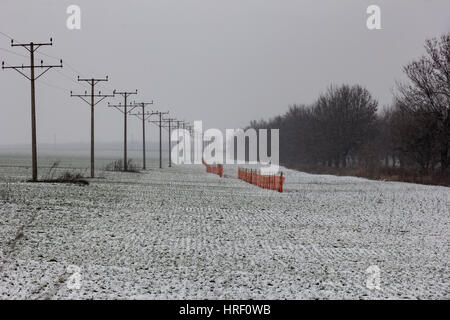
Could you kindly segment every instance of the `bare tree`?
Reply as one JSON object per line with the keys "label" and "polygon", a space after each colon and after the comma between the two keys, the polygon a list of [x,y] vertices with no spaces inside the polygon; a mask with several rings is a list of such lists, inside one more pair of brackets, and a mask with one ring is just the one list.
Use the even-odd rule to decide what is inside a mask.
{"label": "bare tree", "polygon": [[317,123],[317,128],[321,142],[322,148],[328,158],[328,164],[332,163],[337,167],[342,166],[346,168],[349,156],[355,156],[363,145],[373,136],[375,127],[376,113],[378,103],[372,97],[368,90],[358,85],[350,86],[344,85],[340,87],[330,87],[325,94],[320,96],[314,109],[314,116]]}
{"label": "bare tree", "polygon": [[[426,54],[417,60],[410,63],[404,67],[404,71],[409,79],[409,83],[403,84],[398,84],[399,95],[396,98],[399,108],[413,118],[417,125],[422,130],[431,130],[436,131],[436,135],[432,134],[426,135],[431,139],[435,139],[438,141],[427,141],[431,145],[438,144],[438,150],[440,161],[440,166],[443,173],[450,166],[450,58],[450,33],[440,37],[439,39],[433,39],[427,40],[425,44]],[[433,123],[434,127],[430,128]]]}

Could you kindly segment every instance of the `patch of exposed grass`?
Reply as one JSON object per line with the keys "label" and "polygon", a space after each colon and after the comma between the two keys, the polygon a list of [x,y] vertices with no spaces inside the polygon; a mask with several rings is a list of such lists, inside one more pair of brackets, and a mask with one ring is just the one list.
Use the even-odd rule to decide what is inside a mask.
{"label": "patch of exposed grass", "polygon": [[0,200],[4,202],[5,203],[10,202],[12,199],[12,192],[11,187],[9,181],[6,181],[6,183],[2,183],[0,189]]}
{"label": "patch of exposed grass", "polygon": [[140,171],[137,166],[134,162],[133,159],[128,159],[127,162],[127,168],[125,171],[124,166],[124,161],[120,159],[106,165],[104,168],[105,171],[122,172],[128,172],[139,173]]}
{"label": "patch of exposed grass", "polygon": [[49,183],[69,183],[83,185],[89,185],[89,182],[79,173],[73,173],[69,171],[65,171],[60,174],[54,178],[50,179],[43,179],[38,181],[38,182]]}
{"label": "patch of exposed grass", "polygon": [[[49,168],[46,174],[40,179],[36,182],[47,183],[65,183],[83,185],[89,185],[89,183],[80,172],[72,172],[68,170],[60,172],[59,168],[60,161],[55,161]],[[30,179],[29,182],[33,182]]]}

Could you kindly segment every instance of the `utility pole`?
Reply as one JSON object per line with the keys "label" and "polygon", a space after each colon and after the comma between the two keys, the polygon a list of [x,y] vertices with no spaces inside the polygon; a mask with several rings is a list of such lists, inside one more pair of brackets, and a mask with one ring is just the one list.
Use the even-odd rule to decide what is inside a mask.
{"label": "utility pole", "polygon": [[[188,123],[186,127],[186,129],[187,129],[189,133],[190,140],[192,143],[193,131],[193,127],[192,125]],[[193,148],[191,147],[189,151],[190,151],[189,156],[190,161],[192,161],[193,152]],[[192,147],[192,144],[191,145]]]}
{"label": "utility pole", "polygon": [[[119,102],[119,105],[112,105],[108,104],[109,107],[114,107],[124,114],[124,165],[124,171],[127,171],[127,114],[131,112],[135,107],[136,106],[132,107],[130,104],[131,109],[127,112],[127,100],[130,95],[137,94],[137,89],[133,92],[125,92],[127,91],[122,92],[118,92],[114,89],[113,94],[118,94],[123,96],[124,100],[124,105],[122,106]],[[119,108],[123,107],[124,109],[123,111]]]}
{"label": "utility pole", "polygon": [[185,137],[186,124],[188,123],[184,122],[182,123],[183,131],[183,157],[185,162],[186,156],[186,135]]}
{"label": "utility pole", "polygon": [[[70,93],[71,97],[78,97],[80,98],[91,106],[91,135],[90,158],[90,170],[91,178],[94,178],[95,174],[94,153],[94,107],[99,103],[108,97],[114,97],[114,95],[104,95],[99,92],[96,96],[95,91],[95,85],[100,82],[104,82],[108,81],[108,76],[103,79],[94,79],[96,78],[88,79],[81,79],[78,75],[78,81],[88,82],[91,88],[91,92],[89,96],[85,90],[85,94],[75,95],[71,91]],[[87,98],[90,97],[90,102],[84,98]],[[100,98],[96,103],[95,98]]]}
{"label": "utility pole", "polygon": [[[191,136],[192,127],[189,122],[184,122],[182,123],[183,129],[183,146],[184,144],[183,151],[183,156],[186,160],[186,141],[185,130],[187,130]],[[190,161],[192,158],[192,152],[191,150],[189,156],[188,154]],[[191,147],[190,149],[192,149]]]}
{"label": "utility pole", "polygon": [[162,168],[162,115],[167,114],[169,114],[169,112],[158,112],[160,111],[153,113],[159,115],[159,122],[153,121],[149,121],[155,124],[158,123],[160,123],[156,125],[160,126],[159,127],[159,166],[161,170]]}
{"label": "utility pole", "polygon": [[169,143],[169,167],[172,167],[171,150],[171,123],[176,121],[176,119],[174,118],[168,118],[166,119],[162,119],[165,120],[163,121],[168,123],[168,127]]}
{"label": "utility pole", "polygon": [[135,104],[134,104],[137,108],[139,105],[142,109],[142,113],[133,114],[131,114],[136,116],[142,120],[142,127],[143,139],[142,137],[143,143],[143,170],[146,170],[146,152],[145,133],[145,121],[154,113],[146,113],[145,110],[146,106],[151,105],[153,105],[153,101],[152,101],[148,103],[143,102]]}
{"label": "utility pole", "polygon": [[183,121],[178,120],[176,121],[177,125],[177,130],[178,128],[177,133],[177,158],[179,158],[179,133],[180,125]]}
{"label": "utility pole", "polygon": [[[36,182],[38,177],[37,168],[37,153],[36,130],[36,121],[35,88],[35,80],[36,80],[49,70],[53,68],[62,68],[62,60],[60,60],[60,65],[44,65],[42,59],[40,65],[35,65],[34,58],[34,52],[42,46],[52,46],[52,38],[50,38],[50,42],[46,43],[14,43],[14,40],[11,40],[11,46],[14,47],[19,46],[24,48],[29,51],[30,55],[30,65],[14,66],[5,66],[5,62],[2,62],[2,69],[14,69],[26,78],[31,81],[31,115],[32,137],[32,181]],[[44,69],[39,75],[35,76],[35,69]],[[22,69],[30,69],[30,73],[28,76]]]}

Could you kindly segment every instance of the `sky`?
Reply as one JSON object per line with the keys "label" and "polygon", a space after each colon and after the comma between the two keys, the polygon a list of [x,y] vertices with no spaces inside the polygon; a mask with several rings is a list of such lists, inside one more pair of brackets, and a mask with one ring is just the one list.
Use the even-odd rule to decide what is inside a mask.
{"label": "sky", "polygon": [[[245,0],[133,0],[123,1],[101,0],[0,0],[0,59],[10,65],[29,64],[28,52],[22,47],[11,48],[9,36],[17,42],[45,42],[53,37],[53,46],[41,48],[35,61],[54,64],[63,59],[64,69],[52,69],[38,80],[36,86],[37,129],[38,143],[90,142],[90,107],[78,98],[70,97],[70,91],[82,93],[89,88],[76,81],[78,75],[89,78],[109,76],[109,81],[98,87],[103,93],[138,90],[138,95],[131,97],[136,101],[154,101],[153,110],[170,111],[170,116],[187,121],[202,120],[205,128],[243,128],[253,119],[266,119],[283,113],[293,104],[310,104],[331,84],[359,84],[365,86],[382,107],[391,103],[396,81],[404,81],[402,66],[422,55],[424,40],[450,31],[450,1],[446,0]],[[0,70],[0,145],[27,144],[31,141],[30,108],[30,81],[13,70]],[[123,137],[123,115],[103,102],[95,107],[96,142],[122,141]],[[368,30],[366,8],[374,3],[381,8],[381,30]],[[81,30],[69,30],[66,25],[68,5],[77,4],[81,10]],[[128,123],[130,140],[140,140],[141,122],[131,116]],[[156,140],[157,128],[149,123],[147,140]],[[104,100],[113,103],[123,102],[120,97]]]}

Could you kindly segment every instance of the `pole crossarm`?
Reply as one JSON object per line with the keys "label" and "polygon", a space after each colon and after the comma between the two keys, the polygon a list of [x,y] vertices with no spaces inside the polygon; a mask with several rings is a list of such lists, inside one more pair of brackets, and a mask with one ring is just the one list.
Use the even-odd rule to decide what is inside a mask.
{"label": "pole crossarm", "polygon": [[[61,58],[60,60],[60,64],[56,65],[44,65],[43,59],[40,64],[23,65],[17,66],[8,66],[10,65],[5,66],[5,62],[2,60],[2,69],[13,69],[22,75],[29,80],[36,80],[48,71],[53,68],[63,68],[63,63]],[[44,46],[52,46],[52,39],[47,43],[32,43],[34,42],[26,43],[14,43],[13,38],[11,41],[11,47],[16,47],[20,46],[26,49],[31,53],[34,61],[34,53],[39,47]],[[33,72],[33,75],[28,76],[23,70],[25,69],[34,69],[32,70],[39,69],[43,69],[43,71],[36,76]]]}
{"label": "pole crossarm", "polygon": [[177,128],[178,130],[181,126],[180,125],[186,122],[183,120],[178,120],[174,122],[178,123],[177,124]]}
{"label": "pole crossarm", "polygon": [[93,98],[91,97],[97,98],[101,98],[95,102],[94,101],[94,106],[101,102],[105,99],[109,97],[116,97],[112,94],[102,94],[100,90],[98,94],[91,95],[86,92],[84,93],[86,94],[73,94],[72,90],[69,96],[74,97],[78,97],[80,98],[88,104],[91,105],[91,102],[85,99],[86,98]]}
{"label": "pole crossarm", "polygon": [[132,113],[130,114],[136,116],[141,120],[142,120],[144,116],[144,121],[147,121],[153,114],[149,112],[141,113],[137,112],[139,113]]}
{"label": "pole crossarm", "polygon": [[[91,91],[90,95],[86,90],[84,94],[74,94],[71,90],[70,95],[72,97],[78,97],[80,98],[88,104],[92,106],[94,106],[98,104],[107,98],[111,97],[115,97],[115,95],[113,94],[103,94],[100,90],[97,95],[93,92],[95,85],[99,83],[100,82],[105,82],[109,80],[107,75],[105,78],[96,79],[96,78],[87,79],[83,79],[78,76],[77,80],[80,82],[88,82],[91,87]],[[95,100],[93,104],[92,104],[92,99],[99,98],[95,103]],[[85,98],[90,98],[91,100],[91,101],[86,100]]]}
{"label": "pole crossarm", "polygon": [[[100,91],[98,95],[93,95],[93,97],[99,97],[100,99],[95,102],[94,105],[94,106],[98,104],[104,100],[109,97],[114,97],[114,95],[103,95]],[[71,97],[78,97],[80,98],[88,104],[90,105],[92,104],[88,100],[84,99],[92,96],[88,94],[86,95],[80,95],[72,94],[71,92]]]}
{"label": "pole crossarm", "polygon": [[[174,129],[174,127],[170,124],[177,122],[176,118],[163,118],[161,122],[165,124],[161,124],[161,127],[168,130],[169,128]],[[159,125],[159,121],[150,121],[148,122],[158,123]]]}
{"label": "pole crossarm", "polygon": [[149,112],[145,111],[145,109],[146,107],[154,104],[154,103],[153,99],[151,102],[142,102],[138,103],[134,102],[129,106],[134,106],[134,108],[141,107],[143,111],[141,112],[134,113],[130,113],[130,114],[135,116],[144,121],[148,120],[153,114],[153,111]]}
{"label": "pole crossarm", "polygon": [[[44,74],[48,71],[53,68],[63,68],[62,61],[61,59],[59,65],[44,65],[42,60],[41,65],[29,66],[31,65],[11,66],[5,66],[5,62],[2,62],[2,69],[13,69],[25,77],[29,80],[36,80],[38,79]],[[43,71],[36,76],[36,75],[32,78],[24,73],[22,70],[25,69],[30,69],[33,68],[45,69]]]}
{"label": "pole crossarm", "polygon": [[28,51],[32,52],[36,51],[39,47],[44,46],[51,46],[53,45],[52,38],[50,38],[50,42],[44,43],[29,43],[31,44],[25,43],[14,43],[14,41],[15,40],[11,39],[11,46],[14,47],[18,46],[25,47]]}
{"label": "pole crossarm", "polygon": [[87,82],[94,85],[94,86],[100,82],[105,82],[109,81],[108,76],[107,76],[104,78],[98,78],[100,79],[93,78],[89,79],[85,78],[81,78],[78,76],[77,80],[81,82]]}
{"label": "pole crossarm", "polygon": [[133,101],[134,102],[130,104],[133,105],[144,107],[151,105],[155,104],[154,103],[153,99],[151,102],[141,102],[137,103]]}
{"label": "pole crossarm", "polygon": [[116,90],[113,91],[114,94],[117,94],[123,96],[124,98],[138,93],[138,92],[137,88],[135,91],[129,92],[126,91],[120,92]]}
{"label": "pole crossarm", "polygon": [[126,106],[120,103],[115,105],[113,104],[108,103],[108,107],[110,107],[114,108],[118,110],[123,114],[125,113],[125,110],[120,109],[123,108],[132,108],[130,109],[126,109],[126,113],[129,114],[136,108],[136,106],[128,105]]}
{"label": "pole crossarm", "polygon": [[[169,111],[163,112],[155,111],[157,112],[153,112],[148,116],[157,115],[161,117],[166,114],[169,114]],[[159,128],[159,126],[163,127],[161,123],[162,122],[162,118],[161,121],[161,122],[158,120],[149,120],[148,122],[152,123],[158,126]]]}
{"label": "pole crossarm", "polygon": [[[134,110],[137,106],[134,104],[129,103],[128,105],[127,100],[130,95],[138,94],[138,90],[136,90],[132,92],[128,92],[126,91],[120,92],[116,90],[114,90],[113,93],[115,95],[121,95],[124,99],[125,103],[124,104],[118,103],[120,104],[112,104],[108,103],[108,107],[112,107],[115,108],[124,114],[130,114],[132,110]],[[127,109],[127,108],[132,108],[128,110]],[[124,110],[123,110],[120,108],[124,108]]]}

